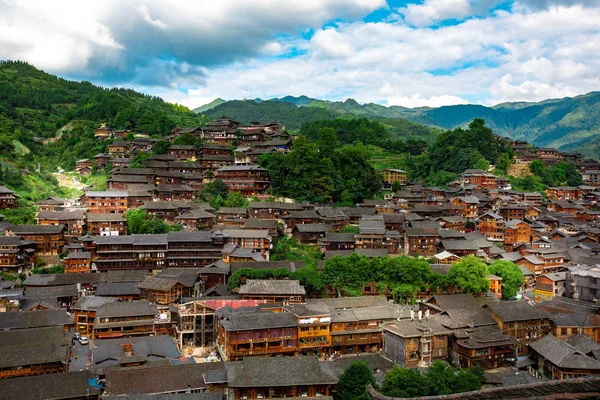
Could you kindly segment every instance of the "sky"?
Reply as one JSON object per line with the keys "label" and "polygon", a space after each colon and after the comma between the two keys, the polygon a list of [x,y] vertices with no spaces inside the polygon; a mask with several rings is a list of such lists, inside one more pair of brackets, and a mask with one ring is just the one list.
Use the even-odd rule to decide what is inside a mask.
{"label": "sky", "polygon": [[600,0],[218,0],[141,0],[74,0],[0,0],[0,59],[22,60],[48,72],[73,80],[86,80],[105,87],[128,87],[194,108],[220,97],[226,100],[306,95],[332,101],[353,98],[359,102],[412,107],[473,103],[491,105],[509,101],[531,101],[574,96],[600,89]]}

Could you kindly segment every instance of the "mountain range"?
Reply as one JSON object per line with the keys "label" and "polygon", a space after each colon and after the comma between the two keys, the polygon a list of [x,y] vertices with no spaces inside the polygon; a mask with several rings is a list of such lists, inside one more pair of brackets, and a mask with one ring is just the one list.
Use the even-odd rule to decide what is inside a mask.
{"label": "mountain range", "polygon": [[465,127],[475,118],[481,118],[498,134],[515,139],[526,140],[540,147],[552,147],[567,151],[576,151],[595,158],[600,158],[600,92],[592,92],[578,97],[545,100],[540,102],[523,102],[503,103],[491,107],[471,104],[447,106],[435,108],[428,107],[412,108],[397,106],[388,107],[373,103],[360,104],[352,98],[343,101],[326,101],[303,96],[288,96],[266,100],[257,99],[249,100],[236,100],[224,102],[220,99],[193,111],[205,114],[213,118],[226,115],[244,122],[263,121],[275,119],[283,123],[290,130],[298,129],[303,122],[321,119],[364,117],[377,120],[385,119],[390,120],[401,119],[443,130]]}

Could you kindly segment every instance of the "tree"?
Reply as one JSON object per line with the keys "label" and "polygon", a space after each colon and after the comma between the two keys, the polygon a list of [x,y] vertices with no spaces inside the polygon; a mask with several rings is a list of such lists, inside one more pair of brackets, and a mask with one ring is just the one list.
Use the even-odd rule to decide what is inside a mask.
{"label": "tree", "polygon": [[366,392],[366,385],[368,384],[375,385],[375,378],[371,369],[366,361],[363,360],[359,361],[353,361],[340,376],[335,397],[336,400],[368,400],[369,398]]}
{"label": "tree", "polygon": [[515,296],[520,288],[524,283],[524,277],[522,272],[518,265],[509,261],[501,260],[495,260],[489,267],[489,273],[496,275],[502,278],[502,295],[504,299],[509,299]]}
{"label": "tree", "polygon": [[544,164],[541,160],[533,160],[530,164],[529,166],[530,170],[533,174],[537,176],[541,177],[545,176],[546,168]]}
{"label": "tree", "polygon": [[248,205],[248,201],[242,196],[240,192],[232,192],[228,194],[227,198],[223,204],[224,207],[247,207]]}
{"label": "tree", "polygon": [[135,136],[133,132],[127,132],[127,134],[125,136],[126,140],[130,142],[133,142],[135,138]]}
{"label": "tree", "polygon": [[207,184],[200,194],[200,196],[203,200],[208,202],[212,207],[216,209],[220,208],[223,203],[228,197],[228,188],[221,179],[215,179],[214,181]]}
{"label": "tree", "polygon": [[301,268],[297,269],[293,274],[293,278],[299,281],[301,285],[308,289],[307,291],[312,291],[317,292],[321,291],[324,287],[322,274],[313,266],[308,266]]}
{"label": "tree", "polygon": [[425,396],[429,394],[429,383],[425,376],[417,369],[401,368],[394,365],[394,368],[386,374],[385,380],[382,387],[382,393],[387,396],[392,397],[412,398],[413,397]]}
{"label": "tree", "polygon": [[322,128],[318,130],[318,134],[317,143],[319,151],[324,157],[330,157],[341,144],[337,137],[335,130],[332,128]]}
{"label": "tree", "polygon": [[152,150],[153,154],[159,155],[161,154],[165,154],[167,153],[170,146],[171,145],[169,141],[163,140],[159,140],[153,145]]}
{"label": "tree", "polygon": [[395,180],[392,184],[392,192],[396,192],[402,189],[402,187],[401,183],[397,180]]}
{"label": "tree", "polygon": [[454,262],[448,271],[447,278],[449,282],[458,287],[465,293],[474,293],[479,294],[489,292],[489,282],[487,278],[488,274],[488,266],[481,260],[472,255],[470,255],[457,262]]}
{"label": "tree", "polygon": [[137,208],[139,209],[131,209],[127,211],[126,216],[128,232],[130,234],[159,234],[166,233],[172,230],[178,230],[172,228],[161,220],[152,215],[148,215],[145,210]]}

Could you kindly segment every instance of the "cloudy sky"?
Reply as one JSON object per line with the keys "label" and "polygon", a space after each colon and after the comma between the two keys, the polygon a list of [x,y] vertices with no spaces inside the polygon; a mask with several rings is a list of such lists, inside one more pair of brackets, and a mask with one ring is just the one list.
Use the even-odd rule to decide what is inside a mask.
{"label": "cloudy sky", "polygon": [[495,104],[506,101],[532,101],[581,94],[600,89],[600,0],[405,0],[219,0],[43,1],[0,0],[0,58],[25,60],[44,70],[70,79],[85,80],[104,86],[125,86],[195,108],[214,99],[269,98],[287,95],[302,95],[331,100],[343,100],[350,97],[358,101],[411,107],[469,103]]}

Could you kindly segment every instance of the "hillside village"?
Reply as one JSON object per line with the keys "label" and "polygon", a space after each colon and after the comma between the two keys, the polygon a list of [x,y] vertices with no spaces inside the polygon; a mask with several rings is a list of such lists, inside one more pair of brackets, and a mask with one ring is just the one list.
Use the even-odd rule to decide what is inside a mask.
{"label": "hillside village", "polygon": [[[472,392],[469,398],[504,398],[517,392],[551,396],[565,389],[553,382],[568,379],[573,392],[598,392],[600,369],[600,188],[600,163],[578,154],[536,147],[524,141],[502,138],[515,153],[511,163],[526,171],[535,160],[549,168],[562,162],[575,166],[584,184],[577,186],[548,187],[544,193],[515,191],[508,178],[483,169],[467,169],[444,188],[415,183],[402,168],[381,169],[381,196],[347,207],[272,197],[269,191],[269,171],[258,164],[264,154],[289,154],[296,139],[278,122],[244,124],[224,116],[199,127],[175,128],[163,139],[102,126],[94,130],[97,140],[106,142],[106,152],[75,163],[81,177],[110,169],[106,190],[89,189],[75,201],[54,196],[37,202],[36,224],[15,225],[0,219],[0,268],[4,274],[0,284],[0,398],[34,398],[41,388],[51,398],[111,399],[123,396],[190,394],[196,399],[333,398],[342,376],[353,360],[364,360],[379,382],[396,367],[426,368],[441,360],[466,369],[477,367],[485,370],[482,392]],[[204,189],[218,182],[244,201],[236,206],[213,206],[201,200]],[[143,217],[159,221],[166,227],[164,233],[132,233],[131,210],[143,210]],[[19,208],[19,198],[4,185],[0,189],[0,209]],[[174,144],[183,136],[197,140],[196,144]],[[169,142],[160,155],[155,150],[158,141]],[[369,398],[385,398],[369,386]]]}

